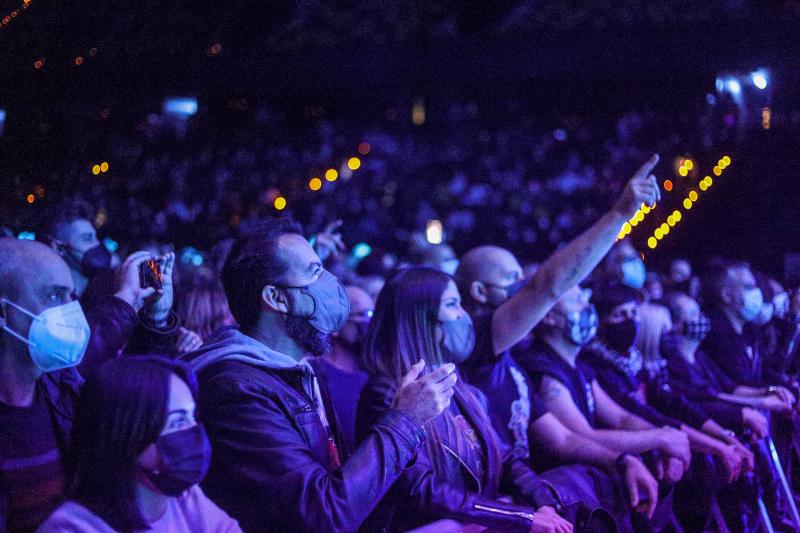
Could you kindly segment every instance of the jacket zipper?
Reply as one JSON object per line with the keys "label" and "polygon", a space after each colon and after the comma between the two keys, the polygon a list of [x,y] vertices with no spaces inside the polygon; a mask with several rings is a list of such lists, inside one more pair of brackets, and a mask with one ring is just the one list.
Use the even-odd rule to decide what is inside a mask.
{"label": "jacket zipper", "polygon": [[481,510],[489,512],[506,516],[511,516],[520,517],[532,521],[534,517],[534,513],[529,513],[517,511],[512,511],[508,510],[489,507],[479,504],[475,504],[474,507],[477,510]]}
{"label": "jacket zipper", "polygon": [[477,484],[478,488],[477,492],[480,493],[482,492],[482,484],[481,479],[451,447],[443,443],[443,447],[444,447],[446,451],[453,455],[456,459],[467,471],[475,480]]}

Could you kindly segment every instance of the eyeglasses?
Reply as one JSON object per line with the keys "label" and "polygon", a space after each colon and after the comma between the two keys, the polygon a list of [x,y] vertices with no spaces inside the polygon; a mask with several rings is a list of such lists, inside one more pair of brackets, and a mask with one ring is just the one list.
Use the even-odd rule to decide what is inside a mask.
{"label": "eyeglasses", "polygon": [[367,310],[356,313],[352,313],[352,311],[349,316],[349,319],[362,319],[364,320],[371,319],[373,315],[373,310]]}

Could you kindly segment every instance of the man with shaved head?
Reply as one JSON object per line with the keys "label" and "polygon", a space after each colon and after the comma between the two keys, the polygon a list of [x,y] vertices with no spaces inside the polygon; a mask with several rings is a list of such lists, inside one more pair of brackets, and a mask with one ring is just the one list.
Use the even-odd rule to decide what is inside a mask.
{"label": "man with shaved head", "polygon": [[[528,440],[529,435],[543,448],[566,463],[577,462],[592,464],[614,471],[614,464],[624,477],[631,508],[651,516],[658,500],[655,481],[641,462],[633,456],[617,453],[568,429],[555,418],[537,395],[529,377],[512,358],[510,350],[528,335],[534,327],[568,289],[580,282],[599,262],[612,246],[624,223],[633,216],[642,204],[653,205],[660,197],[655,177],[650,173],[658,162],[658,156],[653,156],[630,180],[616,205],[593,226],[538,267],[529,280],[524,279],[521,265],[511,251],[495,246],[480,246],[469,251],[463,256],[455,277],[463,298],[463,305],[473,319],[476,338],[475,349],[462,368],[468,380],[484,392],[488,400],[489,416],[500,437],[523,459],[532,456]],[[593,497],[617,508],[620,502],[603,494],[609,484],[606,477],[592,469],[573,467],[570,472],[572,482],[587,499]],[[624,531],[630,527],[617,515]]]}
{"label": "man with shaved head", "polygon": [[527,429],[531,414],[531,395],[533,391],[525,375],[512,359],[509,350],[526,336],[567,290],[587,276],[613,245],[624,223],[632,217],[643,204],[651,205],[660,199],[656,178],[650,173],[659,161],[656,154],[631,178],[615,206],[588,230],[554,254],[538,268],[529,281],[524,280],[521,265],[511,251],[495,246],[480,246],[465,253],[455,276],[465,307],[473,319],[477,341],[472,356],[463,366],[469,380],[487,395],[492,422],[502,438],[524,455],[528,454]]}
{"label": "man with shaved head", "polygon": [[51,248],[36,242],[2,238],[0,242],[0,359],[0,530],[33,531],[60,502],[65,486],[65,477],[62,458],[71,430],[72,407],[81,379],[73,367],[82,359],[89,340],[90,330],[80,305],[74,298],[74,282],[68,266]]}

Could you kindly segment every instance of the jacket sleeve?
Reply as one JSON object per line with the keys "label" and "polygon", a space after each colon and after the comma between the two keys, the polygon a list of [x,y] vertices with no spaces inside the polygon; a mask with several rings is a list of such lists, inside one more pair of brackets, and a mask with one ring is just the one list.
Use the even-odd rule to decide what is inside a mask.
{"label": "jacket sleeve", "polygon": [[509,451],[505,456],[503,464],[503,472],[500,489],[502,493],[512,495],[516,500],[527,502],[535,508],[543,506],[550,506],[561,511],[561,504],[559,495],[555,487],[535,473],[525,462]]}
{"label": "jacket sleeve", "polygon": [[236,382],[220,378],[210,380],[201,397],[202,417],[210,436],[214,452],[212,467],[226,483],[225,491],[248,491],[250,501],[265,514],[291,530],[314,531],[352,531],[357,529],[413,458],[424,439],[424,431],[405,415],[395,410],[386,413],[340,469],[330,472],[318,462],[294,419],[277,397],[278,393],[250,383]]}
{"label": "jacket sleeve", "polygon": [[130,338],[128,343],[125,347],[125,352],[132,354],[175,354],[176,350],[176,344],[179,321],[177,315],[171,310],[165,326],[159,328],[140,311],[137,317],[136,327]]}
{"label": "jacket sleeve", "polygon": [[[425,446],[420,451],[415,462],[401,474],[391,496],[404,499],[410,508],[419,509],[421,513],[507,531],[529,531],[531,524],[530,517],[534,511],[532,507],[503,502],[484,497],[478,493],[464,490],[438,480]],[[359,403],[357,421],[357,436],[368,434],[370,422],[381,419],[382,413],[388,412],[395,390],[395,383],[389,380],[377,380],[373,379],[364,387]]]}
{"label": "jacket sleeve", "polygon": [[637,391],[631,389],[630,385],[623,379],[619,377],[615,371],[607,368],[594,368],[597,379],[603,388],[613,400],[626,410],[656,426],[665,426],[680,427],[680,422],[664,415],[651,406],[646,404],[642,404],[637,401],[636,396]]}
{"label": "jacket sleeve", "polygon": [[137,321],[137,316],[133,307],[119,298],[111,295],[84,306],[84,312],[91,331],[89,342],[83,358],[78,368],[82,375],[86,375],[98,367],[104,362],[117,356],[123,348],[136,327]]}
{"label": "jacket sleeve", "polygon": [[698,404],[691,401],[682,394],[674,389],[667,383],[659,383],[655,381],[648,383],[648,399],[652,406],[661,413],[668,413],[680,421],[689,425],[695,428],[699,428],[707,421],[713,417]]}
{"label": "jacket sleeve", "polygon": [[698,405],[714,419],[718,423],[725,428],[732,430],[737,433],[743,432],[744,428],[742,414],[742,406],[720,400],[709,400],[707,401],[698,402]]}

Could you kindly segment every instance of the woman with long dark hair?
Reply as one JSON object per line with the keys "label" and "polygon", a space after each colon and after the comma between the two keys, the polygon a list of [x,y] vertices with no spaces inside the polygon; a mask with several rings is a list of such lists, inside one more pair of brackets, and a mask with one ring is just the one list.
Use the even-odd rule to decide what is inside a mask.
{"label": "woman with long dark hair", "polygon": [[[571,532],[573,526],[557,514],[555,508],[560,507],[560,497],[554,486],[538,476],[522,462],[504,454],[487,414],[480,391],[458,380],[450,405],[441,416],[426,425],[427,441],[414,464],[409,466],[373,515],[370,525],[394,531],[406,530],[440,519],[447,518],[504,530]],[[457,288],[449,275],[429,268],[412,268],[401,272],[388,281],[379,296],[365,343],[364,362],[371,376],[359,402],[358,435],[365,435],[373,422],[391,406],[397,381],[420,359],[426,362],[423,372],[430,372],[447,363],[459,364],[469,356],[474,346],[474,333],[469,315],[462,309]]]}
{"label": "woman with long dark hair", "polygon": [[69,462],[74,479],[69,500],[56,510],[38,531],[42,533],[59,532],[106,533],[142,531],[241,532],[238,524],[204,495],[198,485],[207,471],[210,458],[210,447],[203,427],[195,421],[196,382],[193,374],[182,363],[159,357],[130,357],[106,361],[85,383],[76,406]]}

